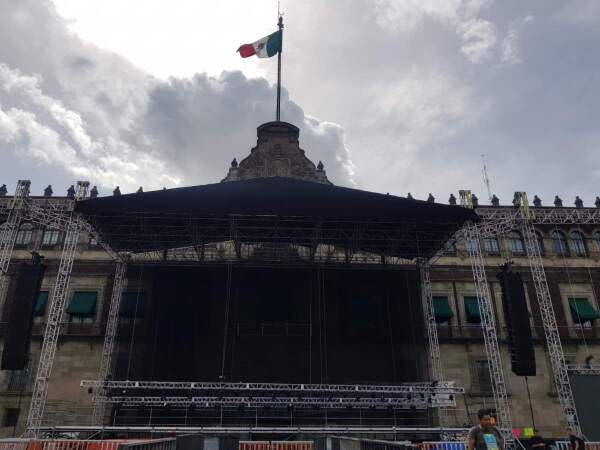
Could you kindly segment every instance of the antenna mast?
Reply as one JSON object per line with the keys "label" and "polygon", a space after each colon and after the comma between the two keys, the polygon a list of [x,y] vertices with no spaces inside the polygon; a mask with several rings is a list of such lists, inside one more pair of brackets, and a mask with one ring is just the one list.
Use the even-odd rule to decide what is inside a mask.
{"label": "antenna mast", "polygon": [[482,167],[482,172],[484,184],[485,184],[487,189],[488,199],[491,204],[492,198],[492,194],[490,185],[490,181],[488,176],[487,169],[485,161],[485,155],[481,154],[483,169]]}

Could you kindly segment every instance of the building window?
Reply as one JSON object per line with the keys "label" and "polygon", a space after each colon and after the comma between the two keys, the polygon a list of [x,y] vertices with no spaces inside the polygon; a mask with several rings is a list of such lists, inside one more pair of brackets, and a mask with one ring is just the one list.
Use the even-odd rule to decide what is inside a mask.
{"label": "building window", "polygon": [[570,236],[570,247],[573,253],[577,256],[586,256],[586,250],[584,238],[581,232],[577,231],[571,231]]}
{"label": "building window", "polygon": [[567,245],[565,237],[563,233],[555,229],[551,234],[553,245],[553,252],[559,255],[565,255],[568,253],[567,249]]}
{"label": "building window", "polygon": [[468,323],[473,324],[477,324],[481,323],[481,317],[480,313],[478,297],[474,296],[464,296],[463,301],[464,299],[464,303],[466,318]]}
{"label": "building window", "polygon": [[593,236],[594,241],[596,246],[596,249],[599,253],[600,251],[600,231],[596,231]]}
{"label": "building window", "polygon": [[468,252],[471,253],[477,252],[478,248],[478,244],[477,240],[473,239],[467,239],[465,243],[465,247]]}
{"label": "building window", "polygon": [[17,425],[19,417],[20,412],[20,408],[5,408],[4,412],[3,425],[5,427],[13,427]]}
{"label": "building window", "polygon": [[587,322],[592,323],[596,318],[597,320],[600,316],[597,310],[592,306],[587,298],[581,298],[571,297],[568,298],[569,306],[573,322],[577,324],[583,324]]}
{"label": "building window", "polygon": [[8,380],[7,389],[8,392],[23,392],[29,389],[31,381],[31,371],[28,365],[25,369],[21,370],[17,370],[9,371],[10,373]]}
{"label": "building window", "polygon": [[96,314],[97,292],[83,292],[79,291],[74,293],[73,297],[67,309],[71,323],[93,323]]}
{"label": "building window", "polygon": [[484,239],[484,248],[487,253],[494,254],[499,254],[500,252],[499,243],[497,239],[495,238],[488,238]]}
{"label": "building window", "polygon": [[433,304],[435,320],[437,324],[447,323],[451,320],[454,315],[453,311],[448,301],[448,296],[433,296]]}
{"label": "building window", "polygon": [[491,395],[493,392],[488,360],[485,358],[476,358],[471,361],[471,368],[472,390],[476,393],[483,395]]}
{"label": "building window", "polygon": [[541,255],[545,253],[544,238],[542,234],[536,231],[535,233],[539,249]]}
{"label": "building window", "polygon": [[45,229],[43,234],[42,241],[42,245],[47,246],[53,246],[57,244],[58,243],[60,231],[56,229],[54,229],[48,228],[50,229]]}
{"label": "building window", "polygon": [[508,241],[510,250],[513,255],[522,255],[525,253],[523,241],[521,236],[517,231],[513,231],[508,234]]}
{"label": "building window", "polygon": [[31,243],[33,235],[33,225],[29,223],[23,223],[20,227],[16,237],[15,244],[18,245],[27,245]]}
{"label": "building window", "polygon": [[34,322],[39,323],[43,322],[45,314],[49,296],[49,291],[40,291],[37,297],[36,302],[34,308]]}

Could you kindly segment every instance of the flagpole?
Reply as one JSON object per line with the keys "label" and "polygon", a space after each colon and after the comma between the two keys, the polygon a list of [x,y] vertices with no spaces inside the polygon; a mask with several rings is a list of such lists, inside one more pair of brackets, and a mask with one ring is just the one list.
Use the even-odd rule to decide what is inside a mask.
{"label": "flagpole", "polygon": [[280,14],[278,21],[278,27],[281,34],[280,39],[281,37],[281,45],[280,49],[278,53],[278,69],[277,90],[277,94],[276,117],[276,121],[280,121],[280,108],[281,86],[281,54],[283,43],[283,20]]}

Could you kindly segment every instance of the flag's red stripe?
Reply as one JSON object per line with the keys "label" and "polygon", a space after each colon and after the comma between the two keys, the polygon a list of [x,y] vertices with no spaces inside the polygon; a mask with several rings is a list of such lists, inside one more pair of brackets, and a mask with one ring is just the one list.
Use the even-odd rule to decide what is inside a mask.
{"label": "flag's red stripe", "polygon": [[255,55],[256,52],[253,45],[251,44],[244,44],[238,48],[237,52],[239,52],[241,57],[244,58],[254,55]]}

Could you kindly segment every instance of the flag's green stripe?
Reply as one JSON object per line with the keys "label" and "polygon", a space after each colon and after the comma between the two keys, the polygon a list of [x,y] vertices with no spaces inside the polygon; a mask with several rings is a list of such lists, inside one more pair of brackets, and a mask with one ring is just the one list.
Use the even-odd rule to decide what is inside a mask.
{"label": "flag's green stripe", "polygon": [[278,31],[268,36],[267,45],[267,52],[268,58],[276,54],[281,51],[282,47],[282,31]]}

